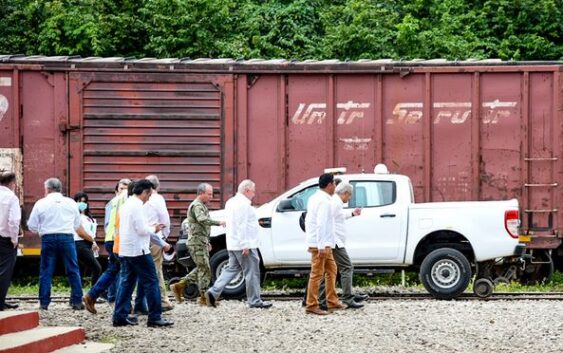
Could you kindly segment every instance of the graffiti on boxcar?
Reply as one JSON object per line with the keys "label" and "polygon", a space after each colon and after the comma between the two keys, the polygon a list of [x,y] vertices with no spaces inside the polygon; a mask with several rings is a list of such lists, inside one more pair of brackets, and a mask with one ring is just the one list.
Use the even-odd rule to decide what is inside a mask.
{"label": "graffiti on boxcar", "polygon": [[[452,124],[461,124],[465,123],[472,113],[472,102],[433,102],[434,115],[433,124],[438,124],[442,122],[449,122]],[[423,118],[423,103],[419,102],[412,102],[408,103],[397,103],[394,108],[392,113],[393,117],[386,120],[386,124],[390,125],[395,123],[414,124],[418,123]],[[482,103],[482,110],[481,115],[483,124],[496,124],[502,119],[508,118],[512,115],[512,111],[516,106],[518,102],[505,102],[497,100]]]}
{"label": "graffiti on boxcar", "polygon": [[7,111],[9,107],[8,99],[3,95],[0,94],[0,120],[1,122],[3,118]]}
{"label": "graffiti on boxcar", "polygon": [[[310,125],[316,122],[318,124],[322,124],[326,117],[326,113],[327,103],[312,103],[307,105],[306,103],[300,103],[291,120],[293,124],[298,124],[296,125],[305,124]],[[342,125],[347,125],[352,124],[355,120],[364,118],[365,109],[369,108],[371,104],[369,103],[358,103],[353,101],[349,101],[344,103],[337,103],[337,109],[341,111],[338,113],[337,124]]]}

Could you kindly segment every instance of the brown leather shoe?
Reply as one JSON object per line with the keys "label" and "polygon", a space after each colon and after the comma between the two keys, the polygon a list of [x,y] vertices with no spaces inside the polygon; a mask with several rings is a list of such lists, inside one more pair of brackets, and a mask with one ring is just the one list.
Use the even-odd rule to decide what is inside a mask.
{"label": "brown leather shoe", "polygon": [[178,282],[169,286],[174,295],[174,297],[177,303],[182,303],[184,300],[183,294],[184,292],[185,286],[186,285],[181,282]]}
{"label": "brown leather shoe", "polygon": [[95,301],[92,297],[87,294],[85,296],[84,294],[83,301],[84,305],[87,311],[93,314],[97,314],[97,311],[95,307]]}
{"label": "brown leather shoe", "polygon": [[162,305],[162,312],[165,312],[170,311],[174,309],[174,306],[171,304],[167,305]]}
{"label": "brown leather shoe", "polygon": [[325,315],[329,315],[329,312],[321,309],[317,307],[315,308],[307,309],[305,310],[306,314],[311,314],[323,316]]}
{"label": "brown leather shoe", "polygon": [[205,306],[209,305],[208,304],[207,297],[206,299],[205,293],[206,292],[202,293],[201,293],[199,298],[198,299],[198,304]]}
{"label": "brown leather shoe", "polygon": [[342,310],[347,308],[347,306],[340,302],[339,301],[338,305],[334,306],[330,306],[328,307],[328,311],[331,312],[338,310]]}

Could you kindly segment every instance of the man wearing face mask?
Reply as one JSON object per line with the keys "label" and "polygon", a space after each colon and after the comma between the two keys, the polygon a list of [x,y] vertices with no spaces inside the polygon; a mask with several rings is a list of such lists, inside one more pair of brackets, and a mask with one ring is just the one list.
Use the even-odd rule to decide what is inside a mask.
{"label": "man wearing face mask", "polygon": [[119,210],[127,198],[127,191],[128,187],[131,183],[131,179],[121,179],[115,187],[115,196],[106,206],[105,218],[104,223],[105,237],[104,246],[108,254],[108,266],[106,270],[95,284],[83,298],[86,309],[91,313],[96,314],[97,310],[95,306],[96,301],[107,289],[108,293],[108,302],[114,302],[118,287],[119,281],[120,263],[117,254],[113,252],[115,236],[117,232],[117,220]]}
{"label": "man wearing face mask", "polygon": [[[96,257],[99,250],[99,248],[95,241],[91,242],[82,238],[75,231],[74,238],[79,264],[89,272],[91,273],[91,281],[92,285],[95,285],[99,278],[102,270],[102,268]],[[96,237],[97,223],[91,214],[88,205],[88,195],[83,192],[79,192],[74,196],[74,200],[77,202],[79,211],[81,216],[81,224],[84,229],[93,240]]]}

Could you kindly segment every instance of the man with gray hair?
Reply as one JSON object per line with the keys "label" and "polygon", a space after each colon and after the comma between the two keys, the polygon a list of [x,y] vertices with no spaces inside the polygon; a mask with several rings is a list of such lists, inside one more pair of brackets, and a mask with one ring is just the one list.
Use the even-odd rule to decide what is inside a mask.
{"label": "man with gray hair", "polygon": [[[143,207],[145,212],[148,224],[160,224],[164,226],[156,235],[163,240],[166,240],[170,233],[170,218],[164,197],[157,192],[160,190],[160,181],[156,175],[148,175],[145,179],[151,182],[153,186],[153,190],[149,199]],[[168,297],[165,285],[162,266],[163,266],[163,248],[157,244],[151,243],[150,248],[151,254],[155,264],[160,290],[162,307],[162,311],[168,311],[174,308]]]}
{"label": "man with gray hair", "polygon": [[41,248],[39,290],[40,309],[47,310],[51,300],[50,296],[51,292],[52,278],[55,271],[57,260],[63,259],[67,275],[71,288],[71,298],[70,302],[73,309],[78,310],[83,310],[81,281],[73,235],[74,230],[82,238],[90,242],[96,241],[83,229],[77,203],[72,199],[62,195],[62,184],[58,178],[49,178],[44,182],[45,197],[35,203],[27,224],[30,231],[38,233],[41,238]]}
{"label": "man with gray hair", "polygon": [[[352,295],[352,281],[354,268],[345,247],[346,235],[346,227],[345,223],[346,219],[361,215],[361,208],[356,208],[352,211],[344,210],[344,204],[348,203],[353,194],[353,189],[352,185],[346,182],[339,182],[335,190],[335,194],[332,197],[331,203],[334,219],[335,248],[332,251],[337,267],[341,277],[342,293],[342,301],[349,308],[356,309],[364,306],[358,302],[365,300],[368,297],[364,295]],[[322,286],[320,297],[324,297],[324,286]]]}
{"label": "man with gray hair", "polygon": [[258,252],[259,241],[258,234],[258,219],[251,202],[255,195],[255,183],[248,179],[242,181],[239,185],[237,194],[228,200],[225,206],[226,222],[226,242],[229,258],[228,267],[221,274],[214,284],[206,293],[206,297],[208,305],[215,307],[216,301],[226,286],[242,271],[245,278],[247,300],[250,308],[268,308],[272,306],[272,302],[262,301],[260,294],[260,260]]}
{"label": "man with gray hair", "polygon": [[210,231],[211,226],[225,226],[225,221],[220,221],[212,220],[209,215],[209,211],[207,205],[213,197],[213,189],[211,185],[206,183],[201,183],[197,188],[197,197],[190,205],[187,212],[188,230],[189,237],[187,246],[189,253],[193,260],[196,266],[189,274],[176,283],[170,286],[178,303],[182,303],[184,290],[188,284],[197,284],[200,294],[198,303],[202,305],[207,305],[205,294],[211,281],[211,271],[209,261],[209,251],[211,251],[211,245],[209,241]]}

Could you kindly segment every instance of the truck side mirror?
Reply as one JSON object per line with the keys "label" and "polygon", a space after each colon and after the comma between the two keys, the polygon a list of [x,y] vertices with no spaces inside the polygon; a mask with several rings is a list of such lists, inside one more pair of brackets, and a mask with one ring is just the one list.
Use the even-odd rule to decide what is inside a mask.
{"label": "truck side mirror", "polygon": [[283,212],[296,210],[292,203],[292,200],[290,199],[283,199],[285,200],[281,200],[276,209],[278,213],[279,212]]}

